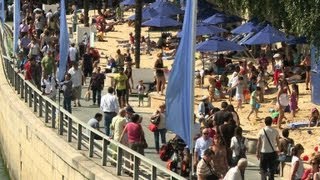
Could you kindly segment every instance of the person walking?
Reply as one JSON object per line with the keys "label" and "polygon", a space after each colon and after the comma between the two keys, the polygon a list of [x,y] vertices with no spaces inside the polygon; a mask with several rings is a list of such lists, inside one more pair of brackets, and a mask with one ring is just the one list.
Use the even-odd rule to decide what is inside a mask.
{"label": "person walking", "polygon": [[304,169],[303,160],[301,158],[302,153],[303,155],[304,150],[303,146],[300,144],[296,144],[292,150],[292,154],[291,169],[292,169],[291,171],[290,180],[301,180],[301,179],[303,175]]}
{"label": "person walking", "polygon": [[63,108],[69,112],[70,113],[72,113],[71,103],[72,99],[72,84],[73,84],[71,80],[71,76],[69,73],[65,75],[65,79],[62,83],[61,86],[62,84],[63,97],[64,95],[63,104]]}
{"label": "person walking", "polygon": [[122,68],[119,68],[119,74],[115,77],[114,78],[115,82],[114,84],[114,88],[116,91],[118,98],[120,107],[122,108],[125,107],[125,100],[127,89],[129,88],[127,82],[128,84],[128,78],[124,73],[124,68],[120,67]]}
{"label": "person walking", "polygon": [[110,125],[112,121],[113,117],[115,117],[116,116],[118,111],[119,111],[119,105],[117,97],[114,94],[114,89],[111,87],[109,87],[106,95],[102,96],[101,101],[100,108],[104,113],[104,122],[105,132],[108,137],[110,134]]}
{"label": "person walking", "polygon": [[242,134],[242,128],[240,127],[236,127],[235,130],[233,138],[232,136],[230,147],[232,151],[232,166],[237,166],[238,161],[242,158],[246,158],[246,148],[247,140]]}
{"label": "person walking", "polygon": [[214,157],[215,153],[210,149],[206,149],[203,154],[203,157],[199,162],[196,169],[197,173],[197,179],[200,180],[204,180],[208,179],[213,180],[217,180],[220,178],[217,174],[213,168],[213,161],[212,161]]}
{"label": "person walking", "polygon": [[266,126],[259,131],[258,136],[257,150],[256,154],[259,161],[260,159],[260,168],[261,180],[265,180],[268,173],[269,179],[270,180],[274,180],[274,177],[277,159],[277,147],[280,147],[279,138],[279,134],[277,130],[271,127],[272,123],[272,118],[268,116],[268,117],[265,118],[265,124]]}
{"label": "person walking", "polygon": [[79,69],[78,62],[73,62],[73,67],[68,70],[68,72],[71,76],[71,79],[73,87],[72,86],[73,90],[74,106],[75,108],[78,104],[79,107],[81,107],[80,100],[81,98],[82,86],[84,83],[84,77],[83,73],[81,69]]}
{"label": "person walking", "polygon": [[91,88],[92,92],[93,96],[92,95],[93,105],[97,104],[95,103],[97,102],[100,107],[101,99],[101,91],[102,91],[104,87],[104,83],[105,77],[104,73],[101,73],[101,68],[99,67],[97,67],[96,72],[92,74],[92,75],[88,89],[89,91]]}
{"label": "person walking", "polygon": [[196,166],[199,161],[203,158],[205,150],[209,148],[213,143],[213,139],[209,137],[209,133],[208,129],[203,129],[202,132],[202,136],[197,139],[195,143],[194,158],[194,166]]}
{"label": "person walking", "polygon": [[162,53],[158,53],[157,56],[158,57],[156,61],[155,62],[154,66],[156,78],[156,85],[157,93],[159,94],[160,91],[160,95],[163,95],[163,92],[165,88],[166,78],[165,80],[164,69],[165,69],[163,63],[162,57],[163,57]]}
{"label": "person walking", "polygon": [[159,153],[160,148],[159,143],[159,134],[161,137],[161,142],[162,144],[166,144],[166,133],[167,131],[166,126],[165,109],[166,108],[165,104],[161,104],[158,109],[153,115],[151,118],[152,119],[158,119],[157,122],[154,123],[157,124],[157,130],[155,131],[154,132],[155,147],[156,149],[158,155]]}

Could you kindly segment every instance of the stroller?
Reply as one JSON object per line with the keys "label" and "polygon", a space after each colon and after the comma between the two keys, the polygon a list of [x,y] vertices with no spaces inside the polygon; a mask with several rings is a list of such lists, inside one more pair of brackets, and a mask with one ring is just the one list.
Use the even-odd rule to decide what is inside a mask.
{"label": "stroller", "polygon": [[182,139],[178,136],[177,136],[172,139],[165,145],[162,146],[160,150],[160,157],[163,161],[167,161],[167,168],[172,171],[177,173],[185,177],[189,176],[190,171],[191,167],[190,162],[191,157],[190,156],[189,149],[186,148],[186,145]]}

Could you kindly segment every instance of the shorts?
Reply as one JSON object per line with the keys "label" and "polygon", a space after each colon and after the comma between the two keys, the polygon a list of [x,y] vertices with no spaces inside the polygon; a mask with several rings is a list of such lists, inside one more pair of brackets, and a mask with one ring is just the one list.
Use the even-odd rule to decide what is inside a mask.
{"label": "shorts", "polygon": [[126,95],[126,89],[120,90],[117,89],[116,91],[117,93],[117,97],[119,97],[117,98],[122,97]]}
{"label": "shorts", "polygon": [[143,94],[139,94],[138,97],[139,101],[143,101],[144,97],[144,95]]}
{"label": "shorts", "polygon": [[237,100],[241,100],[243,103],[244,99],[244,95],[242,94],[237,94],[235,95],[236,99]]}

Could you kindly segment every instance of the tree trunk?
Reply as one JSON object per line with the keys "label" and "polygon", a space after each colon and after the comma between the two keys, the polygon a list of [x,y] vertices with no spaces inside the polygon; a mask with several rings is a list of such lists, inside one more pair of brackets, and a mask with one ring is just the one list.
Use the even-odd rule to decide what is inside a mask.
{"label": "tree trunk", "polygon": [[88,15],[89,11],[89,1],[87,0],[83,0],[84,12],[84,25],[85,27],[89,27],[89,13]]}
{"label": "tree trunk", "polygon": [[142,16],[142,12],[143,0],[136,0],[135,16],[135,62],[136,68],[140,68],[140,48],[141,30]]}

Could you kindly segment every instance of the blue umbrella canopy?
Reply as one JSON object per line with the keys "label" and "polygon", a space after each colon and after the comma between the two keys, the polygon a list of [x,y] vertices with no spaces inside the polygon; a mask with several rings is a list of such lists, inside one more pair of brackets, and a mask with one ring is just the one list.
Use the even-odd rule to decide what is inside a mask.
{"label": "blue umbrella canopy", "polygon": [[256,28],[258,24],[254,22],[249,22],[251,21],[247,22],[239,26],[231,31],[231,33],[236,34],[240,34],[254,32],[256,31]]}
{"label": "blue umbrella canopy", "polygon": [[135,5],[135,0],[125,0],[119,4],[126,6],[131,6]]}
{"label": "blue umbrella canopy", "polygon": [[[217,27],[213,25],[205,24],[198,24],[196,28],[196,34],[197,36],[206,35],[211,35],[218,34],[223,32],[227,32],[228,31],[222,28]],[[181,37],[182,35],[182,34],[180,31],[178,34],[178,37]]]}
{"label": "blue umbrella canopy", "polygon": [[290,45],[301,44],[307,44],[308,42],[307,43],[307,38],[303,36],[299,37],[291,36],[289,36],[287,41],[285,42]]}
{"label": "blue umbrella canopy", "polygon": [[228,18],[225,14],[219,13],[217,13],[212,16],[204,20],[203,22],[208,24],[212,24],[214,25],[228,22]]}
{"label": "blue umbrella canopy", "polygon": [[154,17],[149,20],[142,23],[142,26],[157,27],[172,27],[181,25],[181,23],[171,18],[164,16],[157,16],[155,17]]}
{"label": "blue umbrella canopy", "polygon": [[[150,7],[145,7],[147,8],[143,8],[142,11],[142,20],[147,20],[152,18],[158,15],[158,12],[152,8]],[[133,15],[129,17],[128,20],[135,20],[135,15]]]}
{"label": "blue umbrella canopy", "polygon": [[236,43],[225,39],[220,37],[215,36],[215,37],[212,38],[206,41],[200,43],[196,45],[196,50],[202,52],[211,52],[230,51],[242,51],[246,49],[240,45],[239,45]]}
{"label": "blue umbrella canopy", "polygon": [[185,12],[182,10],[174,4],[170,2],[166,1],[156,1],[156,2],[151,4],[150,7],[155,9],[161,17],[162,16],[170,16],[179,14],[183,14]]}
{"label": "blue umbrella canopy", "polygon": [[267,26],[260,31],[255,35],[243,43],[244,44],[250,45],[263,44],[271,44],[279,42],[283,42],[287,41],[286,34],[282,32],[268,24]]}

